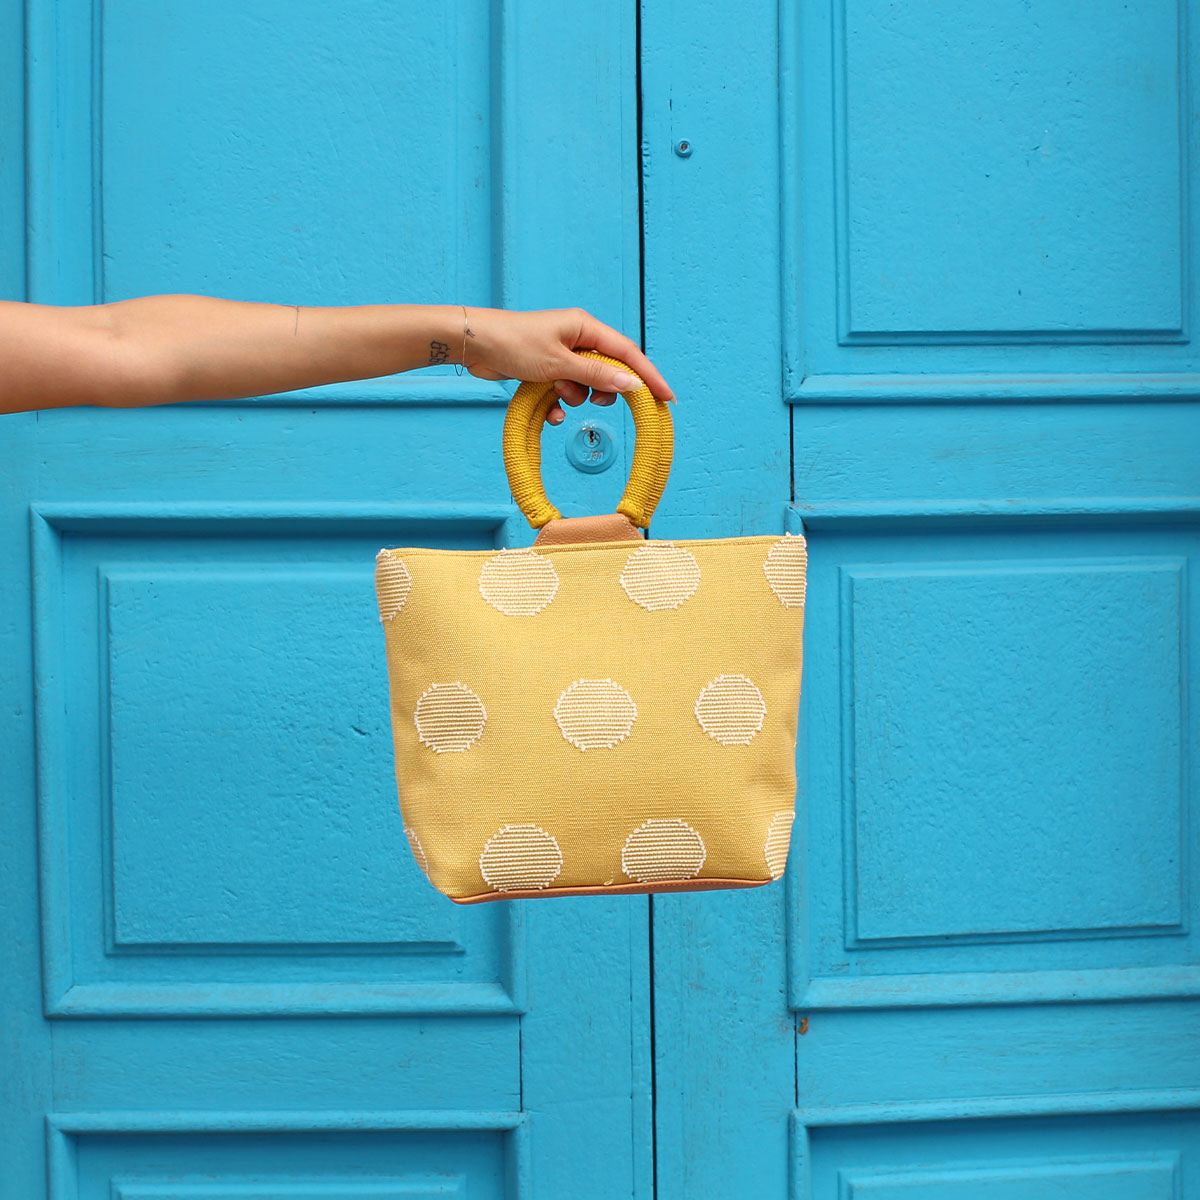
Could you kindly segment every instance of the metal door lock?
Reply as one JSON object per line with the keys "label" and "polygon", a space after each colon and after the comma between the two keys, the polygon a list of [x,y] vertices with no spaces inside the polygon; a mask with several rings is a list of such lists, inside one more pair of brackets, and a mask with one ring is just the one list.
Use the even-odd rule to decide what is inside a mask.
{"label": "metal door lock", "polygon": [[566,451],[568,459],[577,469],[589,473],[596,473],[606,470],[615,461],[615,443],[611,430],[602,422],[589,420],[582,423],[568,441]]}

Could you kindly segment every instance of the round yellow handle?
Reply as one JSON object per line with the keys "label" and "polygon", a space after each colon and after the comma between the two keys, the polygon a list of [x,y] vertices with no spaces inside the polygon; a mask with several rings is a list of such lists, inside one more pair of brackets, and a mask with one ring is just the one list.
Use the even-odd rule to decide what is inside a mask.
{"label": "round yellow handle", "polygon": [[[666,486],[673,453],[673,426],[667,402],[657,400],[628,364],[591,350],[578,353],[624,370],[634,377],[635,386],[622,393],[632,412],[635,428],[635,445],[630,477],[617,510],[640,528],[646,528]],[[512,495],[533,528],[538,529],[562,513],[548,500],[541,474],[541,433],[549,411],[557,399],[552,382],[540,383],[522,382],[509,403],[503,433],[503,455]]]}

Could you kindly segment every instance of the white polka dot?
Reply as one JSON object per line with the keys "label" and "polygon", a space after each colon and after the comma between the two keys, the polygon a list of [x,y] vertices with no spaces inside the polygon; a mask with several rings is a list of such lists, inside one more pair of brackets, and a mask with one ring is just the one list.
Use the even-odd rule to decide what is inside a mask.
{"label": "white polka dot", "polygon": [[790,836],[794,818],[794,810],[780,810],[775,814],[770,825],[764,848],[764,855],[771,878],[778,879],[783,875],[787,860],[790,842]]}
{"label": "white polka dot", "polygon": [[640,547],[629,555],[619,580],[630,599],[648,610],[678,609],[697,589],[700,578],[699,564],[691,552],[670,542],[655,542]]}
{"label": "white polka dot", "polygon": [[694,878],[706,860],[706,850],[702,839],[696,830],[681,819],[652,819],[646,821],[629,835],[622,850],[622,870],[640,884]]}
{"label": "white polka dot", "polygon": [[807,554],[805,538],[800,535],[786,535],[783,539],[770,545],[763,569],[772,591],[785,607],[803,607],[805,603]]}
{"label": "white polka dot", "polygon": [[381,621],[391,621],[403,607],[407,599],[412,583],[411,576],[404,563],[385,549],[379,551],[376,561],[376,589]]}
{"label": "white polka dot", "polygon": [[460,682],[449,684],[434,684],[423,693],[417,703],[414,719],[421,741],[439,753],[449,751],[465,751],[480,738],[486,721],[486,712],[479,696]]}
{"label": "white polka dot", "polygon": [[486,602],[507,615],[534,615],[548,606],[558,592],[559,578],[549,558],[528,548],[502,549],[498,555],[485,561],[481,569],[478,584],[480,592]]}
{"label": "white polka dot", "polygon": [[695,703],[695,714],[703,731],[723,745],[748,744],[762,727],[766,712],[765,702],[758,687],[745,675],[720,675],[701,691]]}
{"label": "white polka dot", "polygon": [[428,876],[428,865],[427,858],[418,836],[412,828],[405,826],[404,832],[407,836],[413,856],[421,870]]}
{"label": "white polka dot", "polygon": [[540,889],[549,885],[561,872],[563,860],[561,849],[554,837],[535,824],[504,825],[487,843],[479,859],[480,871],[487,883],[497,891]]}
{"label": "white polka dot", "polygon": [[628,691],[609,678],[601,679],[579,679],[562,692],[555,706],[554,717],[565,739],[582,750],[613,747],[627,737],[637,716],[636,705]]}

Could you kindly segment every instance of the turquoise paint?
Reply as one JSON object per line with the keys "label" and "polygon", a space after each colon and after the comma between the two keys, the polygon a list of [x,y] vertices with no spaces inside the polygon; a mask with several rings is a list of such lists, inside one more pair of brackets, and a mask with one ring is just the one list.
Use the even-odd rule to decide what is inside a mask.
{"label": "turquoise paint", "polygon": [[[641,12],[643,210],[637,207],[637,14],[528,3],[280,8],[271,0],[194,9],[37,0],[0,6],[10,73],[0,72],[0,286],[6,296],[69,304],[172,289],[315,303],[424,299],[531,308],[579,303],[636,335],[644,285],[647,346],[678,392],[676,465],[653,531],[657,538],[804,531],[811,551],[796,839],[784,885],[750,892],[444,909],[411,867],[397,823],[369,566],[378,544],[528,545],[530,530],[510,503],[497,444],[508,387],[434,372],[233,403],[128,412],[77,410],[5,418],[0,430],[0,639],[4,830],[0,1197],[80,1200],[590,1196],[821,1200],[1189,1200],[1198,1190],[1195,714],[1200,446],[1194,322],[1193,6],[912,6],[666,0]],[[622,407],[607,414],[615,470],[583,474],[565,452],[589,411],[545,435],[547,489],[568,515],[612,508],[628,471],[631,429]],[[28,113],[17,85],[23,29]]]}
{"label": "turquoise paint", "polygon": [[[128,411],[69,410],[5,417],[0,430],[0,636],[4,830],[0,1195],[6,1200],[187,1200],[651,1195],[652,1153],[647,900],[465,910],[441,900],[414,869],[396,808],[382,639],[369,601],[375,551],[384,543],[482,547],[527,544],[529,528],[511,503],[499,450],[509,387],[438,370],[243,402]],[[280,6],[273,0],[197,9],[34,0],[21,62],[21,6],[4,5],[0,18],[27,76],[28,161],[20,161],[19,87],[0,82],[0,191],[5,213],[29,212],[0,230],[0,284],[6,297],[67,304],[173,290],[316,304],[439,301],[530,309],[578,304],[635,334],[639,329],[635,13],[564,14],[550,5]],[[615,471],[586,477],[567,462],[565,445],[587,413],[547,434],[547,484],[568,512],[611,509],[631,453],[626,415],[609,416]]]}
{"label": "turquoise paint", "polygon": [[[1195,13],[1190,5],[897,5],[864,0],[772,3],[646,5],[643,14],[647,343],[681,395],[681,444],[703,424],[712,442],[676,476],[655,531],[777,528],[781,500],[810,543],[800,756],[800,812],[783,893],[654,898],[658,1197],[755,1196],[811,1200],[989,1200],[1200,1195],[1196,919],[1196,570],[1200,555],[1200,436],[1194,320]],[[777,426],[789,417],[790,457],[777,457]]]}

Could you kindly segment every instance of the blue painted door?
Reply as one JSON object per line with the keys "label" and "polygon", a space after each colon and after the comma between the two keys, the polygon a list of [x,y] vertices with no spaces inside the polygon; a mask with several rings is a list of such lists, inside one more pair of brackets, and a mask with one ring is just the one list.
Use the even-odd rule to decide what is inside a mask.
{"label": "blue painted door", "polygon": [[791,1196],[794,1200],[1170,1200],[1200,1197],[1196,794],[1200,477],[1196,323],[1196,6],[1188,1],[896,4],[886,0],[663,0],[642,11],[647,349],[679,392],[678,456],[655,536],[766,532],[790,517],[810,541],[798,818],[784,887],[653,899],[658,1198]]}
{"label": "blue painted door", "polygon": [[[852,1200],[1184,1200],[1198,1195],[1195,914],[1195,619],[1200,440],[1196,408],[1193,5],[924,5],[706,0],[601,12],[543,4],[279,5],[6,0],[0,7],[0,281],[5,295],[67,304],[172,289],[318,304],[412,299],[533,307],[579,303],[636,334],[644,289],[647,346],[678,390],[676,463],[654,537],[806,531],[811,565],[796,834],[786,883],[752,892],[457,909],[428,892],[405,852],[388,760],[386,683],[369,582],[374,549],[389,541],[485,547],[520,538],[497,455],[504,391],[439,373],[240,404],[5,417],[0,434],[0,637],[4,837],[0,1196],[170,1200],[532,1196]],[[614,409],[615,470],[590,478],[547,452],[550,493],[573,513],[611,508],[628,462],[629,431]],[[639,280],[638,87],[640,83],[644,269]]]}
{"label": "blue painted door", "polygon": [[[235,404],[31,413],[0,420],[0,692],[4,855],[0,987],[0,1194],[7,1200],[485,1200],[496,1197],[649,1195],[651,1165],[647,901],[457,907],[430,889],[410,857],[395,797],[383,639],[373,601],[374,554],[382,544],[489,547],[529,536],[509,497],[499,450],[507,390],[445,370]],[[3,295],[68,305],[169,291],[310,304],[448,301],[526,309],[579,305],[636,334],[639,324],[635,12],[563,14],[555,4],[218,1],[191,6],[131,0],[3,0],[0,77]],[[585,477],[548,450],[550,488],[576,511],[612,509],[628,459],[626,432],[613,414],[618,469]]]}

